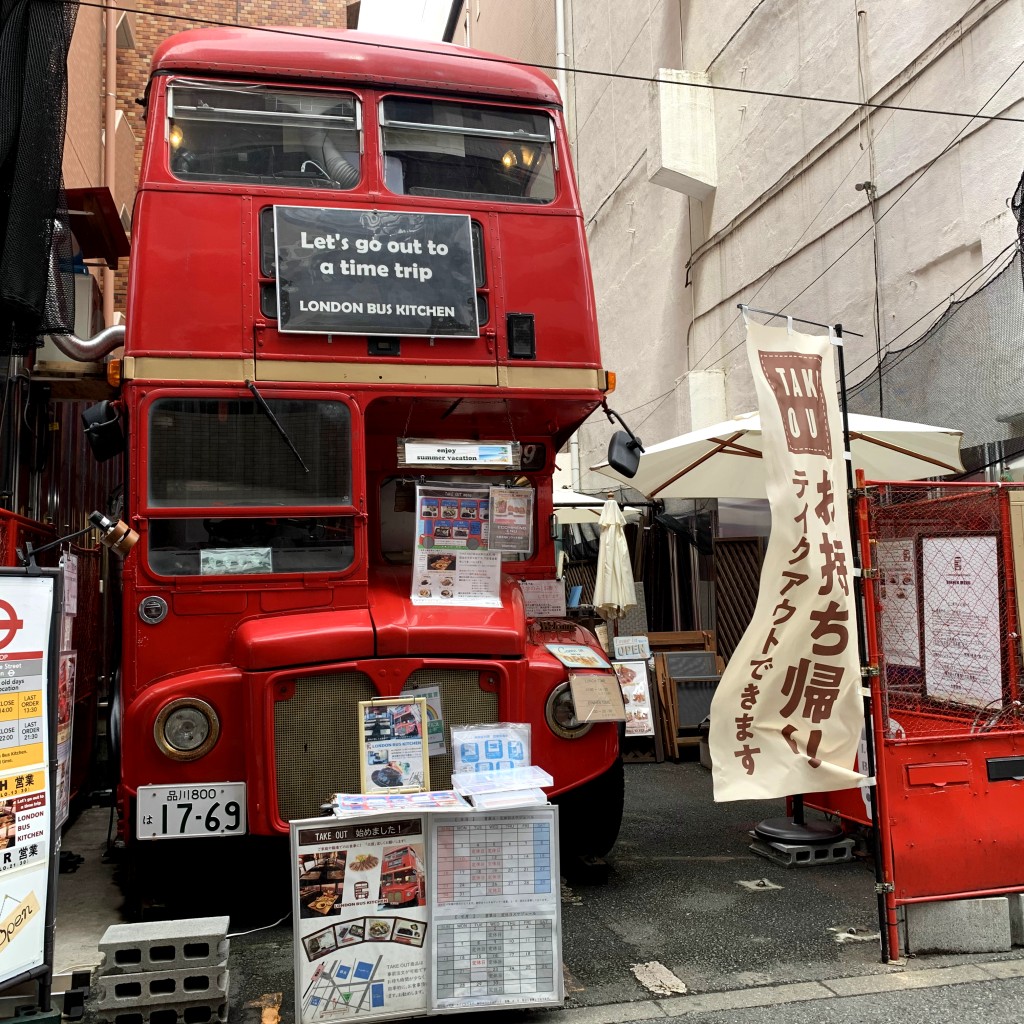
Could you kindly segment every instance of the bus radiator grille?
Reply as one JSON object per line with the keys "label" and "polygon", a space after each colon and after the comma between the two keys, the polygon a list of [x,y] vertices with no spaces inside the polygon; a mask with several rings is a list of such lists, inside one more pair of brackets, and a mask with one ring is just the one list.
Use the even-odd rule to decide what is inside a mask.
{"label": "bus radiator grille", "polygon": [[[337,792],[360,792],[358,724],[358,702],[379,696],[370,678],[361,672],[339,672],[304,675],[296,678],[293,697],[274,703],[276,783],[279,813],[284,820],[319,816],[321,805]],[[457,725],[498,722],[498,694],[481,690],[478,670],[431,668],[413,672],[406,685],[406,691],[434,685],[440,687],[444,723],[446,754],[430,757],[430,783],[432,789],[450,789],[452,768],[450,726]]]}

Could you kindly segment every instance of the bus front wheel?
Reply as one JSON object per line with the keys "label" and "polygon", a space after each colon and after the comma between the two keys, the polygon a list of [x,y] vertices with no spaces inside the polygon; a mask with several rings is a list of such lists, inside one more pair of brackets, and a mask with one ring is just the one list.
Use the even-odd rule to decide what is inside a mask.
{"label": "bus front wheel", "polygon": [[607,771],[579,787],[553,799],[559,807],[560,852],[563,859],[570,856],[603,858],[614,846],[622,821],[624,802],[624,769],[622,759],[618,758]]}

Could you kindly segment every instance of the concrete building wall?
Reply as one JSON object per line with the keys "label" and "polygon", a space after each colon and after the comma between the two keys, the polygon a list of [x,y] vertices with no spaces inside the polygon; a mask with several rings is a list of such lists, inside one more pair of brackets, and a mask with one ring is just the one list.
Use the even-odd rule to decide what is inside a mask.
{"label": "concrete building wall", "polygon": [[[774,310],[783,307],[814,319],[838,321],[868,337],[850,340],[846,352],[853,382],[871,369],[877,344],[883,347],[982,266],[982,226],[997,220],[988,248],[1011,243],[1015,230],[1004,205],[1020,174],[1007,124],[975,121],[903,199],[902,194],[968,123],[966,119],[879,110],[865,117],[857,108],[720,92],[715,98],[715,124],[719,147],[719,189],[703,211],[710,242],[694,254],[697,316],[693,330],[696,357],[723,361],[730,373],[729,412],[741,411],[753,402],[742,350],[726,355],[743,339],[734,306],[743,299]],[[959,2],[912,9],[872,2],[848,10],[829,3],[784,0],[768,9],[758,6],[709,66],[713,81],[775,91],[869,99],[887,104],[977,111],[1024,55],[1014,41],[1022,26],[1019,4]],[[988,109],[998,113],[1021,101],[1022,83],[1014,80]],[[867,180],[874,184],[877,258],[873,252],[871,192],[853,187]],[[813,281],[861,235],[867,236],[818,281]],[[898,346],[916,338],[927,322],[897,341]],[[700,37],[687,31],[686,62],[693,61],[688,40]],[[879,326],[874,323],[877,279]]]}
{"label": "concrete building wall", "polygon": [[[1024,57],[1024,7],[1016,0],[946,0],[939,4],[896,4],[883,0],[844,4],[828,0],[567,0],[568,99],[577,172],[589,235],[605,366],[620,372],[613,403],[649,443],[754,407],[737,302],[835,323],[866,336],[846,339],[851,384],[873,370],[879,350],[898,349],[917,338],[942,311],[944,301],[1015,239],[1016,226],[1005,204],[1021,174],[1018,124],[859,107],[858,102],[1017,116],[1024,114],[1024,73],[1008,78]],[[716,89],[713,99],[718,186],[703,202],[648,181],[654,86],[619,76],[656,77],[659,67],[707,73],[712,85],[853,101],[838,105]],[[522,37],[524,25],[553,22],[556,0],[481,1],[469,0],[470,26],[482,26],[472,44],[548,64],[555,45],[542,30],[532,48]],[[582,466],[601,460],[611,427],[595,416],[579,434]],[[583,488],[598,490],[606,479],[583,470]]]}
{"label": "concrete building wall", "polygon": [[[626,5],[597,0],[574,4],[570,18],[569,65],[579,70],[568,78],[575,105],[574,148],[583,209],[588,230],[604,365],[618,373],[619,390],[610,403],[646,442],[674,435],[676,424],[690,418],[689,392],[681,380],[688,367],[687,347],[693,297],[685,267],[691,246],[691,207],[700,208],[683,194],[649,184],[647,164],[650,88],[646,81],[661,67],[679,66],[680,41],[678,0],[654,0]],[[595,416],[580,432],[581,483],[585,490],[599,490],[608,480],[588,468],[603,459],[611,426]],[[587,72],[609,72],[635,79],[616,78]]]}
{"label": "concrete building wall", "polygon": [[517,0],[513,3],[496,3],[492,0],[466,0],[452,42],[542,66],[553,77],[555,72],[551,68],[555,62],[555,6],[547,0]]}
{"label": "concrete building wall", "polygon": [[63,170],[65,187],[78,188],[96,185],[102,182],[103,56],[103,13],[99,8],[80,7],[68,57],[68,108],[65,135]]}

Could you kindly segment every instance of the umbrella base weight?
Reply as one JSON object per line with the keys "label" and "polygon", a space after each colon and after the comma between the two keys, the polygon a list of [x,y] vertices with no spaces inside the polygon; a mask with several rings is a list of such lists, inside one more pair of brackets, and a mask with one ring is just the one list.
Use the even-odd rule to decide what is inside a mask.
{"label": "umbrella base weight", "polygon": [[843,839],[832,842],[800,843],[789,843],[776,840],[766,841],[753,832],[754,840],[749,849],[757,854],[785,867],[799,867],[841,863],[852,861],[856,841],[851,838]]}
{"label": "umbrella base weight", "polygon": [[754,827],[753,835],[757,838],[770,842],[779,842],[791,844],[814,845],[833,842],[842,839],[844,835],[842,827],[823,822],[808,823],[802,820],[802,813],[799,818],[784,817],[764,819]]}

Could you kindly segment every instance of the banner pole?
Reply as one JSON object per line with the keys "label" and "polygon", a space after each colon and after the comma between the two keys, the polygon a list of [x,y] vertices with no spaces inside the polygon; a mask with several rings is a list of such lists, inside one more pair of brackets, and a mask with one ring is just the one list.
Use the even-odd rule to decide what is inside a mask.
{"label": "banner pole", "polygon": [[[864,580],[860,570],[865,560],[861,532],[852,525],[858,522],[858,495],[855,487],[850,436],[842,324],[836,324],[833,328],[836,340],[847,480],[848,505],[851,535],[854,540],[853,563],[855,568],[854,579],[855,606],[857,613],[859,655],[866,692],[864,698],[865,731],[868,775],[876,782],[868,787],[872,823],[871,828],[880,940],[881,963],[889,962],[890,950],[878,810],[878,802],[874,729],[870,727],[872,722],[871,684],[872,676],[866,673],[870,668],[865,629],[864,594]],[[858,473],[858,484],[863,482],[862,474]]]}

